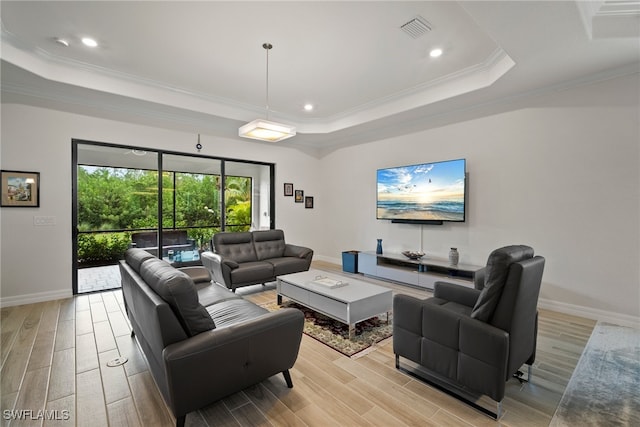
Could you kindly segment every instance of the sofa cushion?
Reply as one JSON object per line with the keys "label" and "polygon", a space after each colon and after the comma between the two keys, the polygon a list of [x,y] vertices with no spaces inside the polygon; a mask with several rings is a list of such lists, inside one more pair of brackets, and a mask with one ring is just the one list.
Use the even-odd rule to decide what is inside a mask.
{"label": "sofa cushion", "polygon": [[273,265],[274,270],[273,275],[276,276],[299,272],[303,271],[308,269],[308,261],[304,259],[300,258],[290,257],[283,257],[279,258],[269,259],[266,261]]}
{"label": "sofa cushion", "polygon": [[224,257],[228,257],[238,263],[250,262],[258,260],[254,247],[253,240],[251,232],[224,232],[214,234],[212,239],[214,248],[214,252]]}
{"label": "sofa cushion", "polygon": [[239,298],[222,302],[208,306],[207,310],[213,320],[214,319],[218,328],[229,326],[248,320],[261,316],[269,312],[268,310],[243,299]]}
{"label": "sofa cushion", "polygon": [[485,274],[485,284],[471,313],[471,317],[488,323],[499,301],[509,273],[509,268],[512,263],[528,259],[533,257],[534,253],[532,247],[521,245],[513,245],[494,250],[489,256],[487,263]]}
{"label": "sofa cushion", "polygon": [[[211,305],[233,299],[241,299],[241,297],[221,285],[214,283],[201,283],[195,285],[197,291],[200,304],[204,306],[205,308]],[[219,325],[215,324],[217,328]]]}
{"label": "sofa cushion", "polygon": [[191,278],[186,274],[174,268],[167,262],[155,258],[144,261],[140,268],[140,274],[146,283],[171,307],[187,334],[193,336],[206,331],[214,329],[216,325],[205,308],[199,303],[197,290]]}
{"label": "sofa cushion", "polygon": [[142,249],[130,248],[125,253],[125,260],[135,271],[139,273],[141,264],[148,259],[155,258],[155,256],[146,251]]}
{"label": "sofa cushion", "polygon": [[258,261],[259,260],[267,260],[284,256],[285,246],[284,234],[282,230],[263,230],[253,232],[254,244]]}
{"label": "sofa cushion", "polygon": [[231,277],[233,285],[241,285],[245,283],[263,283],[264,281],[271,280],[274,276],[274,270],[273,265],[265,261],[257,261],[253,262],[248,262],[242,263],[240,267],[231,271]]}

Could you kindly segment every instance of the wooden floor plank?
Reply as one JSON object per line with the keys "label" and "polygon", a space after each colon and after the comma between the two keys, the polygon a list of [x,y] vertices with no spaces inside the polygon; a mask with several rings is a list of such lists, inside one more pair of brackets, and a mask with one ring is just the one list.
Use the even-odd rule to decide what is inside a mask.
{"label": "wooden floor plank", "polygon": [[15,427],[32,426],[41,426],[42,420],[38,418],[38,413],[42,413],[46,407],[46,399],[50,366],[46,366],[33,370],[28,370],[25,375],[15,406],[16,409],[34,411],[28,415],[30,416],[16,420],[10,424]]}
{"label": "wooden floor plank", "polygon": [[128,377],[133,398],[140,417],[146,425],[161,427],[171,427],[175,425],[175,421],[169,412],[149,372],[146,371],[141,373]]}
{"label": "wooden floor plank", "polygon": [[109,425],[111,427],[142,427],[148,425],[140,420],[137,413],[135,404],[131,396],[128,396],[127,398],[107,404],[107,409]]}
{"label": "wooden floor plank", "polygon": [[95,427],[108,426],[108,422],[103,390],[101,378],[99,369],[97,368],[83,372],[79,372],[76,376],[77,391],[76,398],[77,405],[76,410],[77,413],[76,422],[76,427]]}
{"label": "wooden floor plank", "polygon": [[48,401],[54,401],[75,394],[75,347],[54,352],[51,371],[48,396]]}
{"label": "wooden floor plank", "polygon": [[111,350],[99,354],[99,363],[105,398],[106,405],[119,401],[131,398],[131,394],[127,380],[125,371],[123,366],[107,366],[108,362],[120,356],[118,350]]}
{"label": "wooden floor plank", "polygon": [[75,356],[76,364],[76,373],[81,373],[87,371],[98,369],[98,356],[96,348],[94,334],[92,333],[87,333],[85,334],[76,336],[76,352]]}

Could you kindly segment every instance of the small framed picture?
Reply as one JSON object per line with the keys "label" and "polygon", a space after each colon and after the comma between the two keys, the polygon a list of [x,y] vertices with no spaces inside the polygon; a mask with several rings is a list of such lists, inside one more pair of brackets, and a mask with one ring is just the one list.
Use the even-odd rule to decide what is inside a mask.
{"label": "small framed picture", "polygon": [[306,197],[305,198],[305,208],[313,209],[314,205],[314,197],[312,196],[308,196]]}
{"label": "small framed picture", "polygon": [[40,183],[40,176],[39,172],[30,172],[20,171],[0,170],[1,200],[0,206],[5,207],[39,207],[40,203],[39,191]]}
{"label": "small framed picture", "polygon": [[284,196],[293,196],[294,194],[294,190],[293,183],[284,183]]}
{"label": "small framed picture", "polygon": [[295,190],[295,197],[294,201],[297,203],[302,203],[304,198],[304,194],[303,190]]}

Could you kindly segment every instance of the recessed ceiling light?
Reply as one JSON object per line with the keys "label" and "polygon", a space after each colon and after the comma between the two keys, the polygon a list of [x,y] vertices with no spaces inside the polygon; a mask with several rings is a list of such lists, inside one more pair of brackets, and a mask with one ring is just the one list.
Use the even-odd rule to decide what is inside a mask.
{"label": "recessed ceiling light", "polygon": [[432,49],[429,54],[430,54],[431,57],[435,58],[441,56],[443,52],[442,49],[438,48],[434,48],[436,49]]}
{"label": "recessed ceiling light", "polygon": [[81,40],[83,44],[89,47],[97,47],[98,45],[97,41],[94,39],[89,37],[85,37]]}
{"label": "recessed ceiling light", "polygon": [[55,41],[59,44],[64,46],[67,47],[69,46],[69,42],[65,39],[61,38],[56,38]]}
{"label": "recessed ceiling light", "polygon": [[307,111],[312,111],[314,108],[315,107],[311,104],[305,104],[304,106],[304,110]]}

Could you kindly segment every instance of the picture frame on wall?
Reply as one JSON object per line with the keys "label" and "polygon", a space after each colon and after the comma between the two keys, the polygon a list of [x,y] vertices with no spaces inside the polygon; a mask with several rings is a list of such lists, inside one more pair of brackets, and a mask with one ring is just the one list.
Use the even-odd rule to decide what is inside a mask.
{"label": "picture frame on wall", "polygon": [[284,196],[293,196],[294,194],[294,190],[293,183],[284,183]]}
{"label": "picture frame on wall", "polygon": [[302,203],[304,200],[304,194],[303,190],[295,190],[295,197],[294,201],[297,203]]}
{"label": "picture frame on wall", "polygon": [[314,205],[314,197],[312,196],[309,196],[305,197],[305,208],[312,209],[313,209]]}
{"label": "picture frame on wall", "polygon": [[40,207],[40,172],[33,172],[6,170],[0,170],[1,201],[0,207]]}

